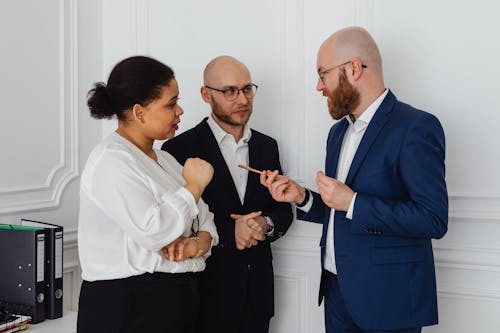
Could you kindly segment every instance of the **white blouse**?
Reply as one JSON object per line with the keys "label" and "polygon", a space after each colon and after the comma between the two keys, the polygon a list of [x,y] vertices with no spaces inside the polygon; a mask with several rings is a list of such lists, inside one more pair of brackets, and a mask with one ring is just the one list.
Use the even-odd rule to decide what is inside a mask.
{"label": "white blouse", "polygon": [[114,132],[92,150],[81,177],[80,192],[80,205],[78,235],[78,247],[83,279],[89,281],[124,278],[149,272],[167,272],[174,273],[202,271],[205,267],[205,259],[210,255],[210,251],[203,256],[178,262],[167,260],[163,255],[161,249],[182,235],[190,236],[194,219],[198,214],[200,231],[208,231],[212,236],[212,246],[218,244],[218,236],[212,214],[201,198],[197,205],[192,195],[184,186],[185,182],[182,176],[182,166],[167,152],[155,149],[159,162],[154,161],[128,140]]}

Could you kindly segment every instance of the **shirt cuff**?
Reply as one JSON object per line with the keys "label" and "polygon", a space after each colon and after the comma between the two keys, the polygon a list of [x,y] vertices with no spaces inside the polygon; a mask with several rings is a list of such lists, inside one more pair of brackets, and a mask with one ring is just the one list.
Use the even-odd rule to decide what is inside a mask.
{"label": "shirt cuff", "polygon": [[353,197],[350,203],[348,210],[346,214],[346,218],[352,220],[353,216],[353,212],[355,200],[357,195],[357,193],[354,193]]}
{"label": "shirt cuff", "polygon": [[178,207],[179,209],[187,218],[190,222],[188,223],[191,224],[191,220],[200,212],[195,201],[194,197],[191,192],[184,187],[180,187],[175,193],[174,196],[168,193],[164,195],[165,197],[170,196],[174,199],[170,201],[174,207]]}
{"label": "shirt cuff", "polygon": [[[299,209],[303,211],[305,213],[309,212],[313,204],[313,197],[312,192],[311,194],[308,201],[305,205],[301,207],[297,207],[297,209]],[[309,191],[308,189],[307,191]]]}

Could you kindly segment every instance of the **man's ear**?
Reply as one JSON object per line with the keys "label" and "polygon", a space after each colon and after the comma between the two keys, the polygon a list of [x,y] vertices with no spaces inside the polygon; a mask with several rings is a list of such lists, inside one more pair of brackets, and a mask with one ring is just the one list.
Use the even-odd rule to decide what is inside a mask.
{"label": "man's ear", "polygon": [[353,80],[356,81],[360,78],[364,69],[362,61],[358,58],[354,58],[351,62],[350,71],[351,69],[351,75]]}
{"label": "man's ear", "polygon": [[200,93],[203,100],[207,103],[209,103],[211,99],[211,96],[208,90],[205,86],[202,86],[200,89]]}
{"label": "man's ear", "polygon": [[134,106],[132,108],[132,114],[133,118],[141,123],[144,123],[144,108],[139,104],[134,104]]}

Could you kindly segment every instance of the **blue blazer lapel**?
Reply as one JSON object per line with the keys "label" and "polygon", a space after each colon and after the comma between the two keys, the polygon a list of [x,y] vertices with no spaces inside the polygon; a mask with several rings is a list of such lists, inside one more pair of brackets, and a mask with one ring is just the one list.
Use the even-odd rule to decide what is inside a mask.
{"label": "blue blazer lapel", "polygon": [[370,148],[373,143],[388,119],[388,114],[391,112],[396,99],[390,90],[387,95],[375,113],[369,124],[356,152],[347,176],[345,183],[348,185],[352,182],[364,159]]}
{"label": "blue blazer lapel", "polygon": [[335,178],[336,176],[337,166],[341,149],[342,144],[345,133],[348,127],[348,121],[344,118],[337,124],[333,127],[328,137],[327,146],[327,150],[325,166],[325,173],[327,176]]}
{"label": "blue blazer lapel", "polygon": [[[325,169],[325,173],[327,176],[335,178],[336,176],[337,166],[341,149],[344,136],[349,124],[346,118],[344,118],[334,125],[331,130],[328,137],[327,144],[327,149]],[[322,260],[321,261],[323,266],[324,262],[324,255],[326,240],[327,228],[330,215],[331,211],[331,208],[325,205],[325,218],[323,222],[322,235],[321,239],[320,244],[324,244],[321,249]],[[315,196],[315,200],[322,200]]]}

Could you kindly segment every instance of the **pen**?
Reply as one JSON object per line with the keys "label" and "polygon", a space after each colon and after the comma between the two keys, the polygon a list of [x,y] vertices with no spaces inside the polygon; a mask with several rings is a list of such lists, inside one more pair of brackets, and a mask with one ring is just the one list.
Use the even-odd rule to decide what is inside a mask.
{"label": "pen", "polygon": [[245,169],[252,172],[259,174],[263,174],[264,172],[250,167],[242,164],[237,165],[241,168]]}

